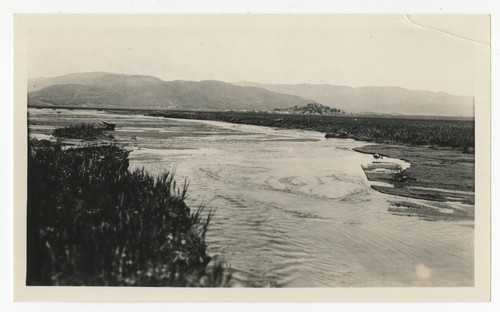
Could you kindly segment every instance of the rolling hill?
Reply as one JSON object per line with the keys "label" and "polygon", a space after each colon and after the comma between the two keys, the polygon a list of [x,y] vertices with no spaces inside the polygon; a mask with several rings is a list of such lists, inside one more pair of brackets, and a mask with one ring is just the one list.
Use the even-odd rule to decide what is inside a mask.
{"label": "rolling hill", "polygon": [[28,93],[28,106],[42,106],[92,107],[151,109],[223,110],[263,110],[289,107],[295,105],[304,105],[312,101],[295,96],[277,93],[263,88],[238,86],[223,82],[209,80],[197,82],[191,81],[166,81],[150,76],[115,74],[96,72],[92,73],[74,74],[51,78],[29,79],[29,90],[37,90]]}

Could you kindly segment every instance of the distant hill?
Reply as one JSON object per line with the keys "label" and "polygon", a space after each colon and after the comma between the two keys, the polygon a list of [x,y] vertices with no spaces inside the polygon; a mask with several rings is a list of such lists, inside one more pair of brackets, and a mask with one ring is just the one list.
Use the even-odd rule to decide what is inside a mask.
{"label": "distant hill", "polygon": [[52,77],[43,77],[28,80],[28,91],[32,92],[41,90],[49,86],[58,85],[65,85],[69,84],[78,85],[89,85],[105,87],[106,86],[110,87],[119,84],[121,84],[134,86],[159,83],[163,82],[160,79],[152,76],[119,74],[112,74],[104,72],[90,72],[86,73],[75,73],[62,76]]}
{"label": "distant hill", "polygon": [[338,108],[350,113],[371,113],[378,114],[426,116],[453,116],[472,117],[474,109],[474,101],[473,97],[465,96],[456,96],[440,92],[420,91],[409,90],[397,87],[364,87],[354,88],[343,86],[309,84],[287,85],[262,84],[250,82],[240,82],[235,85],[259,87],[267,89],[271,91],[312,99],[322,104]]}
{"label": "distant hill", "polygon": [[283,109],[277,108],[273,110],[279,113],[298,114],[302,114],[325,115],[331,115],[346,114],[342,110],[330,107],[316,103],[309,103],[304,106],[295,106]]}
{"label": "distant hill", "polygon": [[178,109],[201,110],[266,110],[274,108],[283,108],[295,105],[304,105],[312,101],[297,96],[281,94],[263,88],[236,86],[225,82],[208,80],[199,82],[187,81],[164,81],[158,78],[150,76],[117,74],[98,72],[89,73],[73,74],[58,77],[30,79],[28,82],[29,86],[28,101],[28,106],[42,106],[95,107],[153,109]]}
{"label": "distant hill", "polygon": [[165,81],[152,76],[118,74],[102,72],[92,72],[88,73],[78,73],[55,77],[30,79],[28,83],[28,106],[58,106],[104,108],[170,109],[203,110],[259,110],[288,109],[295,106],[300,107],[315,102],[350,113],[360,114],[430,116],[472,117],[474,98],[466,96],[456,96],[440,92],[416,91],[395,87],[366,87],[354,88],[343,86],[304,84],[294,85],[275,85],[244,82],[233,84],[220,81],[207,80],[198,82],[190,81]]}

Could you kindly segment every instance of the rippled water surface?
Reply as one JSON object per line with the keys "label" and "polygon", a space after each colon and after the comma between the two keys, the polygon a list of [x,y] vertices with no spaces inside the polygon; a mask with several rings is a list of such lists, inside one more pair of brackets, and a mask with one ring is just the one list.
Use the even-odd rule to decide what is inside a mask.
{"label": "rippled water surface", "polygon": [[115,139],[131,150],[131,168],[144,168],[153,173],[174,171],[178,182],[188,179],[190,186],[187,202],[193,209],[203,204],[216,212],[208,234],[209,254],[222,256],[232,271],[234,286],[338,287],[353,286],[473,286],[474,228],[460,222],[438,221],[433,222],[389,214],[387,210],[389,201],[397,197],[379,193],[371,189],[361,167],[373,160],[372,156],[355,152],[351,149],[367,143],[338,139],[324,139],[322,133],[228,124],[217,122],[168,119],[135,115],[115,115],[97,111],[57,110],[29,110],[30,135],[47,138],[54,127],[79,122],[111,121],[116,123]]}

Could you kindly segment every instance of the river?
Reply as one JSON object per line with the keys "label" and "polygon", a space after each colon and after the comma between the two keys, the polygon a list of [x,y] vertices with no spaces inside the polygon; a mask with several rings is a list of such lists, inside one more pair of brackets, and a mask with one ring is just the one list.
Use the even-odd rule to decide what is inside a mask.
{"label": "river", "polygon": [[234,286],[257,287],[263,286],[284,287],[472,286],[474,282],[474,228],[459,221],[429,221],[392,214],[387,211],[390,201],[397,198],[372,190],[361,167],[371,162],[373,156],[356,152],[351,149],[368,143],[342,139],[324,139],[323,134],[315,132],[277,129],[208,121],[182,120],[136,115],[121,115],[89,110],[71,110],[29,109],[30,136],[46,138],[55,127],[81,122],[111,121],[116,124],[115,136],[117,143],[131,150],[130,168],[144,168],[151,173],[174,172],[179,185],[187,178],[189,185],[188,205],[194,209],[202,205],[215,212],[207,237],[209,254],[218,255],[232,272]]}

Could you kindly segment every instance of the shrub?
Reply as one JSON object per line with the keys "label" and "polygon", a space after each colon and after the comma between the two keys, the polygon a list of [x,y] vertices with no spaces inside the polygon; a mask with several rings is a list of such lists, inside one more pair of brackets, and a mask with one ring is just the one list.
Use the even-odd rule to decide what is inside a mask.
{"label": "shrub", "polygon": [[128,171],[128,151],[113,145],[95,146],[66,149],[55,147],[36,147],[35,142],[31,141],[28,168],[28,224],[27,285],[89,285],[128,286],[223,286],[229,281],[229,275],[224,272],[220,264],[215,263],[211,272],[206,269],[211,259],[206,252],[205,236],[212,214],[203,219],[202,207],[192,213],[184,202],[187,190],[187,182],[179,189],[171,175],[167,173],[155,177],[142,170]]}
{"label": "shrub", "polygon": [[405,183],[411,180],[416,180],[407,174],[406,170],[401,170],[393,175],[392,180],[395,186],[401,186]]}
{"label": "shrub", "polygon": [[62,128],[58,128],[53,131],[52,135],[57,138],[64,138],[87,139],[93,139],[103,137],[106,135],[105,129],[92,124],[80,123],[82,124],[73,125]]}

